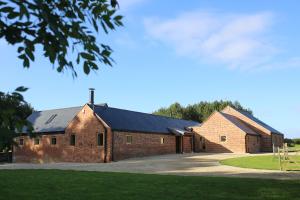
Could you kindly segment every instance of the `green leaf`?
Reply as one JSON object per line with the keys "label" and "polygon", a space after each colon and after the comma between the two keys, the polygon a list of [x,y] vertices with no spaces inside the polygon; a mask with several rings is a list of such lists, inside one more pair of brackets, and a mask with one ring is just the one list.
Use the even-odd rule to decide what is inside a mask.
{"label": "green leaf", "polygon": [[23,86],[21,86],[15,89],[16,92],[24,92],[28,90],[29,89]]}
{"label": "green leaf", "polygon": [[30,58],[33,62],[35,58],[33,53],[32,52],[28,47],[27,49],[26,47],[25,52],[29,58]]}
{"label": "green leaf", "polygon": [[88,62],[84,62],[84,73],[88,75],[90,72],[90,68]]}
{"label": "green leaf", "polygon": [[30,64],[29,59],[25,56],[24,55],[23,64],[24,69],[25,68],[29,68]]}
{"label": "green leaf", "polygon": [[10,12],[7,17],[10,19],[13,19],[19,16],[19,13],[15,12]]}
{"label": "green leaf", "polygon": [[91,54],[83,52],[80,54],[82,58],[89,60],[95,60],[95,56]]}
{"label": "green leaf", "polygon": [[14,9],[11,7],[4,7],[0,9],[0,12],[9,13],[13,12]]}
{"label": "green leaf", "polygon": [[93,25],[93,26],[98,33],[98,27],[97,23],[95,19],[92,19]]}
{"label": "green leaf", "polygon": [[24,47],[18,47],[18,51],[17,49],[18,53],[21,53],[24,49]]}

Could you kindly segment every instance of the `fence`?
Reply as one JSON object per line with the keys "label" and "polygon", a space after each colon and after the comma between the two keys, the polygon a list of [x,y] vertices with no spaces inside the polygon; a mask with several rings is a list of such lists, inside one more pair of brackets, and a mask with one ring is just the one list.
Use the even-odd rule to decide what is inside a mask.
{"label": "fence", "polygon": [[12,162],[12,153],[10,152],[5,153],[1,152],[0,153],[0,163],[8,162]]}
{"label": "fence", "polygon": [[[289,155],[289,151],[287,143],[285,143],[282,148],[278,147],[275,147],[273,143],[273,158],[277,158],[279,163],[279,168],[281,171],[285,171],[287,170],[287,166],[291,164],[296,165],[297,169],[300,167],[300,163],[297,161],[297,157],[299,156],[298,152],[300,151],[295,151],[293,156],[291,156]],[[295,159],[292,158],[296,157],[295,158]]]}

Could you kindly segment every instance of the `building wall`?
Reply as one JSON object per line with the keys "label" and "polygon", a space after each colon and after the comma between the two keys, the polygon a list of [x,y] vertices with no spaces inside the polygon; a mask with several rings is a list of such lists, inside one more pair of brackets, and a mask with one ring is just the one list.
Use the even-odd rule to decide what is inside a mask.
{"label": "building wall", "polygon": [[192,148],[192,136],[183,136],[183,153],[191,153],[193,151]]}
{"label": "building wall", "polygon": [[[254,130],[260,134],[261,136],[261,151],[265,152],[269,152],[272,151],[272,136],[271,132],[267,129],[261,126],[247,117],[242,114],[234,109],[230,107],[226,107],[222,112],[235,116],[241,120],[245,122],[250,125],[250,128]],[[280,146],[284,144],[282,142],[282,144]]]}
{"label": "building wall", "polygon": [[256,153],[260,152],[261,141],[261,137],[259,136],[251,135],[247,135],[246,138],[246,149],[247,153]]}
{"label": "building wall", "polygon": [[[129,158],[138,157],[157,155],[166,154],[171,154],[176,153],[176,149],[175,136],[173,135],[160,134],[142,133],[136,133],[124,132],[114,131],[113,134],[114,141],[113,146],[113,160],[115,161]],[[132,136],[132,144],[127,144],[126,136]],[[164,138],[164,144],[161,144],[161,138]]]}
{"label": "building wall", "polygon": [[272,142],[273,142],[275,147],[283,147],[284,142],[284,138],[283,135],[276,134],[272,134]]}
{"label": "building wall", "polygon": [[[227,152],[244,153],[246,152],[246,143],[245,139],[246,134],[226,119],[220,114],[220,113],[216,112],[211,115],[209,119],[200,126],[198,127],[193,127],[194,131],[197,133],[195,137],[195,148],[197,152],[205,151],[206,152],[212,152],[223,153]],[[200,137],[204,138],[205,142],[205,149],[201,149],[203,145],[200,140]],[[226,136],[226,142],[221,142],[220,139],[221,136]]]}
{"label": "building wall", "polygon": [[[61,134],[53,134],[43,135],[39,136],[40,140],[39,145],[34,145],[34,139],[29,138],[28,136],[24,136],[24,146],[19,146],[14,148],[14,162],[36,162],[40,163],[47,162],[104,162],[104,146],[97,146],[97,134],[101,132],[102,134],[105,131],[104,126],[94,115],[92,110],[86,105],[75,117],[66,129],[65,133]],[[76,142],[75,146],[70,146],[70,137],[72,134],[76,134]],[[57,145],[51,145],[51,137],[56,137]],[[109,128],[108,131],[108,144],[111,144],[111,136]],[[108,161],[110,160],[110,156],[111,145],[108,145]],[[19,141],[20,137],[15,139]]]}

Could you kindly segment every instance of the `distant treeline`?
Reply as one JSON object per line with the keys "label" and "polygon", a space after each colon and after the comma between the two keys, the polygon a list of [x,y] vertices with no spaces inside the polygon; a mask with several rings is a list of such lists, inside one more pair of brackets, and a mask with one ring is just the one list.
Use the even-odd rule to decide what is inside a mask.
{"label": "distant treeline", "polygon": [[287,143],[289,147],[293,147],[297,144],[298,145],[300,145],[300,138],[291,139],[287,138],[283,141],[286,143]]}
{"label": "distant treeline", "polygon": [[237,109],[242,110],[248,112],[252,115],[252,111],[248,108],[244,108],[238,101],[233,102],[231,101],[224,101],[220,100],[222,101],[214,101],[212,102],[202,101],[198,103],[189,105],[187,106],[183,106],[178,103],[177,102],[173,104],[166,108],[161,108],[154,112],[152,113],[154,114],[171,117],[182,119],[191,120],[195,121],[202,122],[210,116],[215,110],[220,111],[224,109],[225,107],[229,105]]}

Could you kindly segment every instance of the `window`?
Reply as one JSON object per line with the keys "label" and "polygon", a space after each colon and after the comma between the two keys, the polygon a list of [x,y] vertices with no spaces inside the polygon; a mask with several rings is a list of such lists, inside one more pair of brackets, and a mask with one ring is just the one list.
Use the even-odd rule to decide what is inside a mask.
{"label": "window", "polygon": [[126,144],[132,144],[132,136],[131,135],[127,135],[126,138]]}
{"label": "window", "polygon": [[73,133],[70,137],[70,144],[71,146],[75,146],[76,141],[76,137]]}
{"label": "window", "polygon": [[53,120],[57,115],[58,114],[55,114],[51,115],[51,117],[44,123],[47,124],[48,124],[52,122]]}
{"label": "window", "polygon": [[160,139],[160,143],[163,144],[165,143],[165,138],[161,137]]}
{"label": "window", "polygon": [[57,140],[56,137],[52,137],[51,139],[51,143],[52,145],[56,145],[57,144]]}
{"label": "window", "polygon": [[22,145],[20,146],[24,145],[24,140],[25,139],[21,138],[19,140],[19,145]]}
{"label": "window", "polygon": [[227,141],[227,137],[225,136],[220,136],[220,142],[226,142]]}
{"label": "window", "polygon": [[34,138],[34,145],[39,145],[40,141],[39,138]]}
{"label": "window", "polygon": [[104,142],[104,134],[103,133],[99,133],[97,136],[97,142],[98,146],[103,146]]}

